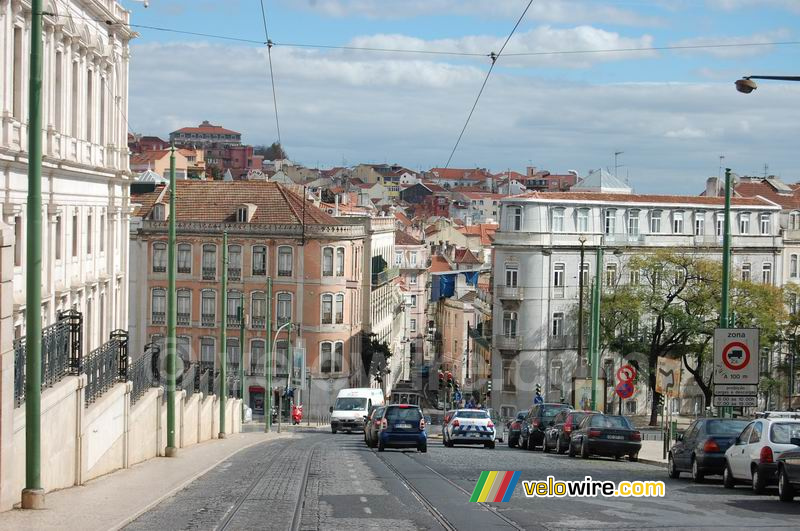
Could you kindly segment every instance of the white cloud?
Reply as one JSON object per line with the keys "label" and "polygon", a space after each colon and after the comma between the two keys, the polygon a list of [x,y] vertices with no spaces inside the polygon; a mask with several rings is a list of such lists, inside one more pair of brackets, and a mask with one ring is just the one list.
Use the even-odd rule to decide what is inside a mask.
{"label": "white cloud", "polygon": [[800,3],[796,0],[705,0],[710,7],[730,11],[747,8],[757,8],[762,9],[767,7],[771,7],[785,10],[796,13],[800,13]]}
{"label": "white cloud", "polygon": [[[360,16],[379,19],[411,18],[416,16],[438,14],[470,15],[483,17],[516,18],[521,14],[526,4],[523,0],[301,0],[284,0],[285,5],[293,7],[301,6],[332,17]],[[657,17],[640,15],[634,11],[617,8],[612,2],[581,0],[535,0],[526,14],[526,20],[560,23],[580,23],[603,22],[626,25],[661,25],[662,21]]]}
{"label": "white cloud", "polygon": [[[721,58],[751,57],[767,53],[775,48],[768,43],[784,40],[791,36],[791,32],[785,29],[778,29],[768,33],[759,33],[745,36],[725,37],[708,36],[685,39],[670,43],[671,46],[688,46],[725,45],[724,47],[712,48],[700,48],[689,50],[684,50],[680,53],[701,53]],[[738,46],[745,44],[757,44],[754,46]]]}
{"label": "white cloud", "polygon": [[[613,151],[624,150],[624,164],[637,191],[697,193],[708,175],[716,174],[720,153],[739,175],[755,171],[766,163],[790,182],[797,180],[794,139],[800,118],[800,86],[773,83],[748,96],[737,93],[731,83],[671,83],[588,84],[510,75],[501,69],[489,82],[452,165],[479,165],[495,169],[522,168],[529,162],[556,171],[575,168],[581,171],[613,164]],[[293,158],[308,165],[395,161],[416,169],[444,164],[475,96],[485,71],[470,64],[449,64],[423,60],[351,60],[337,55],[275,48],[273,52],[282,134],[285,147]],[[271,94],[263,50],[246,47],[150,43],[133,45],[129,122],[137,132],[165,135],[176,128],[208,120],[242,132],[247,143],[268,143],[276,139]]]}

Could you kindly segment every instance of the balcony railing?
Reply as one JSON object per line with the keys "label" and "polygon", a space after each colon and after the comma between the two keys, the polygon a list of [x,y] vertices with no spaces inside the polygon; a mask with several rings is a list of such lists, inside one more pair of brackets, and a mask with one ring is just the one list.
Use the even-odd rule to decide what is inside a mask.
{"label": "balcony railing", "polygon": [[577,335],[562,335],[558,336],[549,336],[549,344],[551,348],[564,348],[564,349],[577,347]]}
{"label": "balcony railing", "polygon": [[259,268],[257,269],[253,269],[252,271],[252,275],[255,276],[265,276],[266,274],[266,269]]}
{"label": "balcony railing", "polygon": [[202,270],[202,276],[203,280],[215,280],[216,278],[216,268],[214,267],[203,267]]}
{"label": "balcony railing", "polygon": [[238,315],[233,316],[228,314],[227,319],[227,325],[230,327],[239,327],[241,322]]}
{"label": "balcony railing", "polygon": [[177,268],[177,273],[182,274],[191,274],[191,265],[185,266],[178,265]]}
{"label": "balcony railing", "polygon": [[250,375],[259,376],[261,376],[265,374],[265,365],[262,363],[253,363],[250,367]]}
{"label": "balcony railing", "polygon": [[495,337],[494,344],[498,349],[503,350],[521,350],[521,336],[516,336],[496,335]]}
{"label": "balcony railing", "polygon": [[524,297],[524,290],[522,287],[514,286],[498,286],[497,289],[498,297],[502,300],[522,300]]}
{"label": "balcony railing", "polygon": [[639,245],[645,243],[645,236],[642,234],[607,234],[603,236],[605,245]]}
{"label": "balcony railing", "polygon": [[164,312],[152,312],[152,316],[151,320],[152,324],[158,324],[162,325],[165,324],[166,318],[166,313]]}
{"label": "balcony railing", "polygon": [[211,327],[215,326],[216,322],[215,315],[213,314],[202,314],[201,319],[201,325],[205,327]]}
{"label": "balcony railing", "polygon": [[375,287],[380,286],[396,278],[399,274],[399,268],[395,267],[392,267],[376,273],[372,273],[372,286]]}
{"label": "balcony railing", "polygon": [[184,313],[178,312],[177,315],[177,324],[180,326],[190,326],[191,322],[190,315],[190,313]]}
{"label": "balcony railing", "polygon": [[162,273],[166,272],[166,265],[158,265],[154,264],[152,269],[154,273]]}
{"label": "balcony railing", "polygon": [[228,270],[228,279],[232,281],[240,281],[241,279],[241,267],[229,267]]}
{"label": "balcony railing", "polygon": [[265,326],[266,321],[264,317],[252,317],[251,315],[251,327],[255,329],[263,329]]}

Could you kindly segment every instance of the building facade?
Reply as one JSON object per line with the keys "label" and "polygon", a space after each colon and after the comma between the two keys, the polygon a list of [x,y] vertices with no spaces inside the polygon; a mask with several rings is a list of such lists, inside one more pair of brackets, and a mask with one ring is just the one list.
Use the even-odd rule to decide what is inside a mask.
{"label": "building facade", "polygon": [[428,271],[430,252],[427,245],[402,231],[395,231],[395,252],[394,265],[400,269],[400,288],[405,307],[403,340],[408,346],[406,352],[407,356],[401,361],[402,380],[412,380],[413,367],[421,367],[424,360],[424,355],[426,320],[426,309],[428,298],[428,286],[429,278]]}
{"label": "building facade", "polygon": [[[663,196],[598,193],[532,193],[502,200],[501,226],[494,236],[493,297],[493,406],[506,412],[531,406],[537,384],[542,386],[545,400],[571,402],[574,375],[582,375],[577,353],[577,318],[579,271],[583,271],[585,287],[595,275],[595,250],[600,244],[616,252],[607,252],[602,266],[604,278],[614,278],[621,282],[636,282],[636,276],[627,271],[626,264],[630,256],[659,248],[668,248],[721,260],[724,199],[716,197]],[[763,198],[736,198],[732,200],[733,268],[765,283],[778,284],[783,275],[781,255],[783,240],[779,226],[780,206]],[[629,415],[650,412],[646,385],[624,404],[623,410]],[[694,411],[698,400],[703,408],[701,392],[687,378],[681,411]],[[611,381],[621,359],[614,352],[600,360],[601,374],[605,371]],[[584,264],[579,264],[582,236],[585,240]],[[605,391],[610,402],[613,385]],[[739,224],[738,219],[748,219],[747,223]]]}

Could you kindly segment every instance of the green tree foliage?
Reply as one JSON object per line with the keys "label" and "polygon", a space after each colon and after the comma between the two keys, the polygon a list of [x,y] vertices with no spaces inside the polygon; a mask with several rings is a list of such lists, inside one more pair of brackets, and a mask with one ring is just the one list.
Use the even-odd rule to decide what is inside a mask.
{"label": "green tree foliage", "polygon": [[373,379],[377,384],[382,384],[385,376],[390,373],[389,365],[389,361],[392,355],[389,345],[384,341],[378,341],[375,333],[369,334],[364,333],[362,336],[362,365],[366,376]]}
{"label": "green tree foliage", "polygon": [[269,146],[260,145],[254,147],[254,155],[263,155],[265,160],[278,160],[287,159],[288,156],[279,142],[274,142]]}

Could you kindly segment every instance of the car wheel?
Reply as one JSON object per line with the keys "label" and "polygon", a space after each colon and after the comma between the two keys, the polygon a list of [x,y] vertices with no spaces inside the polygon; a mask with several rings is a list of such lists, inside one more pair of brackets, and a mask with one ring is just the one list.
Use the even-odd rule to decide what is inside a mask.
{"label": "car wheel", "polygon": [[427,443],[423,443],[419,445],[418,446],[418,452],[425,453],[427,452]]}
{"label": "car wheel", "polygon": [[515,445],[514,441],[509,436],[508,441],[508,446],[509,448],[513,448]]}
{"label": "car wheel", "polygon": [[347,435],[348,434],[351,434],[352,432],[352,430],[346,430]]}
{"label": "car wheel", "polygon": [[667,466],[668,472],[668,477],[671,478],[676,479],[680,477],[680,471],[678,471],[675,465],[673,457],[671,453],[668,456],[668,462]]}
{"label": "car wheel", "polygon": [[331,430],[332,434],[336,434],[337,433],[337,429],[332,427]]}
{"label": "car wheel", "polygon": [[781,467],[778,472],[778,491],[779,499],[784,502],[791,502],[795,495],[795,489],[789,481],[788,475],[785,471],[784,467]]}
{"label": "car wheel", "polygon": [[700,472],[698,464],[696,459],[693,455],[691,463],[691,474],[692,480],[696,483],[700,483],[704,480],[704,475]]}
{"label": "car wheel", "polygon": [[766,481],[764,477],[758,471],[758,467],[753,467],[752,474],[752,488],[754,493],[759,494],[763,494],[766,488]]}
{"label": "car wheel", "polygon": [[726,463],[726,465],[723,471],[723,484],[724,488],[730,489],[734,488],[736,483],[731,470],[730,465]]}
{"label": "car wheel", "polygon": [[495,444],[493,440],[492,442],[486,443],[485,444],[485,448],[489,449],[493,449],[495,448]]}
{"label": "car wheel", "polygon": [[638,462],[638,451],[637,453],[631,454],[628,456],[629,462]]}
{"label": "car wheel", "polygon": [[383,441],[384,440],[379,440],[378,445],[378,450],[379,452],[383,452],[385,449],[385,445]]}
{"label": "car wheel", "polygon": [[586,441],[584,440],[583,439],[581,446],[581,458],[586,459],[588,459],[590,454],[589,453],[588,445]]}
{"label": "car wheel", "polygon": [[613,454],[613,458],[616,462],[617,461],[619,460],[621,456],[619,454],[615,454],[614,456]]}
{"label": "car wheel", "polygon": [[574,446],[571,441],[568,449],[568,455],[570,458],[574,458],[576,455],[576,451]]}

